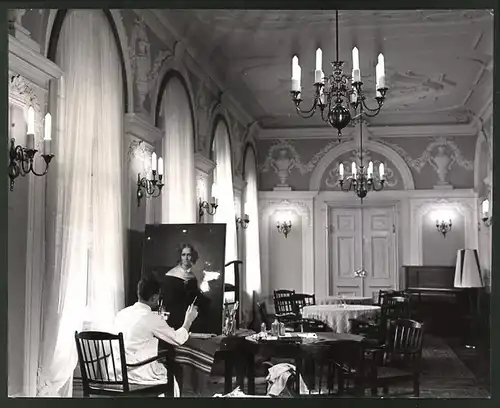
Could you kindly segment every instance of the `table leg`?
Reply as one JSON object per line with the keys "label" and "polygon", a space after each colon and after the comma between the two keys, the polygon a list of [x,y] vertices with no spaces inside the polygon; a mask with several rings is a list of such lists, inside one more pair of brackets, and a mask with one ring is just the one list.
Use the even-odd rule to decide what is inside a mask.
{"label": "table leg", "polygon": [[224,373],[224,394],[230,393],[232,391],[232,387],[233,367],[232,356],[230,355],[226,355],[224,361],[225,368]]}
{"label": "table leg", "polygon": [[247,385],[247,394],[250,395],[256,395],[255,392],[255,361],[254,356],[251,352],[246,355],[246,363]]}

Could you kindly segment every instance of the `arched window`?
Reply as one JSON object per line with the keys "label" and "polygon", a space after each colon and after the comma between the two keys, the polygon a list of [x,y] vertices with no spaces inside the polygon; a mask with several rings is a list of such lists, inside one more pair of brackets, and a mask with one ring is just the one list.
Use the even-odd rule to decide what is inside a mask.
{"label": "arched window", "polygon": [[254,290],[257,294],[261,292],[260,248],[259,233],[258,193],[257,176],[257,165],[255,152],[252,146],[248,145],[245,149],[243,174],[246,185],[244,193],[244,213],[249,215],[250,221],[246,230],[245,237],[245,242],[244,261],[245,269],[244,290],[251,300]]}
{"label": "arched window", "polygon": [[71,396],[73,371],[77,362],[74,332],[82,329],[86,319],[94,329],[108,330],[117,311],[123,307],[124,290],[123,271],[122,169],[124,100],[122,70],[118,46],[108,19],[103,10],[67,10],[59,32],[54,34],[58,40],[54,59],[64,72],[63,79],[54,90],[57,95],[56,104],[50,107],[56,122],[53,149],[57,159],[48,175],[47,214],[47,244],[46,248],[47,270],[44,291],[44,323],[37,394],[41,396]]}
{"label": "arched window", "polygon": [[[215,122],[212,146],[212,159],[216,164],[214,171],[212,190],[211,195],[216,197],[218,201],[218,207],[213,219],[213,223],[222,223],[226,224],[225,264],[238,259],[237,250],[237,239],[235,218],[236,214],[234,204],[233,175],[232,170],[232,158],[230,140],[228,129],[225,121],[222,117],[218,117]],[[225,283],[235,284],[233,265],[225,270]]]}
{"label": "arched window", "polygon": [[194,130],[192,108],[183,77],[175,71],[170,71],[164,79],[164,91],[161,95],[160,122],[164,130],[163,153],[165,168],[165,186],[163,186],[161,219],[162,223],[196,223],[196,199],[194,153]]}

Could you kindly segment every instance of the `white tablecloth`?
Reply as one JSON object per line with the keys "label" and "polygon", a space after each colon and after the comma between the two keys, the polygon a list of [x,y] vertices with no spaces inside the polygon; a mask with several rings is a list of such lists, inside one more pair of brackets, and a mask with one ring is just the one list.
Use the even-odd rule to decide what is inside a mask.
{"label": "white tablecloth", "polygon": [[351,296],[329,296],[316,298],[316,305],[338,304],[342,301],[348,304],[357,304],[362,305],[360,304],[372,305],[375,301],[370,297],[366,297],[350,295]]}
{"label": "white tablecloth", "polygon": [[373,316],[380,310],[380,306],[360,305],[346,305],[343,307],[339,305],[330,305],[321,305],[305,306],[302,310],[302,317],[319,320],[329,325],[336,333],[349,333],[350,329],[350,324],[349,319]]}

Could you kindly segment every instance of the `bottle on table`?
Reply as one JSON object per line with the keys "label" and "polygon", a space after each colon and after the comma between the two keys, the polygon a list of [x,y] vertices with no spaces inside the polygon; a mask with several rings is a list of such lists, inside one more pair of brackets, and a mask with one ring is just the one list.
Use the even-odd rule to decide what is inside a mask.
{"label": "bottle on table", "polygon": [[271,335],[274,336],[279,336],[280,328],[280,323],[276,317],[275,319],[271,326]]}

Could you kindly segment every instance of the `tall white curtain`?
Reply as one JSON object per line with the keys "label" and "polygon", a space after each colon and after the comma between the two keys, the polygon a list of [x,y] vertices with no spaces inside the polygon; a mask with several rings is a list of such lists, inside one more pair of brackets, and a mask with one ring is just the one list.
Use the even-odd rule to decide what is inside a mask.
{"label": "tall white curtain", "polygon": [[[53,142],[53,149],[56,156],[49,175],[48,187],[47,272],[44,282],[43,339],[41,345],[37,396],[68,397],[72,395],[72,375],[77,363],[74,332],[81,329],[88,310],[97,310],[102,317],[95,326],[100,327],[123,306],[123,269],[121,201],[121,154],[123,102],[121,72],[115,41],[107,20],[101,10],[70,10],[65,18],[58,42],[56,61],[66,75],[57,90],[56,132]],[[89,246],[92,254],[89,265]]]}
{"label": "tall white curtain", "polygon": [[244,289],[251,300],[253,292],[261,293],[260,247],[259,232],[258,196],[257,173],[257,165],[255,155],[253,149],[247,149],[245,157],[244,179],[247,183],[244,193],[244,213],[249,215],[250,222],[245,232],[245,249],[244,253],[245,277]]}
{"label": "tall white curtain", "polygon": [[196,223],[196,199],[194,153],[194,132],[189,101],[187,91],[178,78],[174,77],[168,81],[162,101],[165,135],[164,133],[163,153],[165,168],[165,184],[162,195],[162,223]]}
{"label": "tall white curtain", "polygon": [[[213,218],[213,223],[226,223],[225,263],[238,259],[236,224],[235,220],[236,214],[234,204],[233,175],[232,170],[232,159],[229,135],[227,127],[221,119],[216,126],[213,144],[213,158],[216,164],[214,171],[214,177],[211,195],[218,199],[218,207]],[[235,284],[234,273],[234,266],[232,265],[225,270],[225,283]]]}

